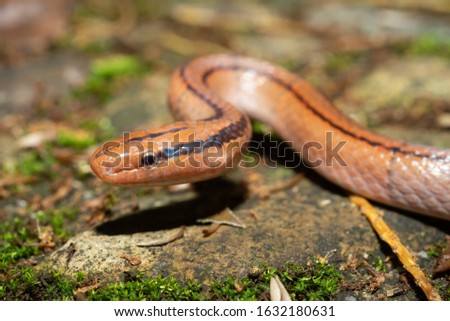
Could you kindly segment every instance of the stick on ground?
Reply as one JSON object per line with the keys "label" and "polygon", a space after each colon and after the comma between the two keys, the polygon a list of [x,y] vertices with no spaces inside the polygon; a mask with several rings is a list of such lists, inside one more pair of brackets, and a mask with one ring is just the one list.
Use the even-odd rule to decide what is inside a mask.
{"label": "stick on ground", "polygon": [[420,268],[411,254],[405,246],[401,243],[399,238],[389,227],[384,221],[382,217],[374,207],[365,199],[361,197],[352,195],[350,199],[354,204],[358,206],[369,221],[376,232],[382,240],[386,242],[397,256],[404,267],[413,277],[416,284],[422,289],[429,301],[440,301],[441,297],[438,293],[432,286],[424,273]]}

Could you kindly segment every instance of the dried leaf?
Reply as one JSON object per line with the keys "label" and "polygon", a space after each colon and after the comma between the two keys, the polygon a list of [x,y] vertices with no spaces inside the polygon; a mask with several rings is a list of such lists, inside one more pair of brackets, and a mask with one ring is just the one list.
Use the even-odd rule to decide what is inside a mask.
{"label": "dried leaf", "polygon": [[120,255],[120,258],[122,258],[128,261],[132,266],[136,266],[141,264],[141,259],[138,257],[129,255],[129,254],[124,253]]}
{"label": "dried leaf", "polygon": [[98,282],[92,285],[86,286],[78,289],[73,292],[73,295],[76,296],[80,294],[86,293],[88,291],[98,288],[101,284],[102,283]]}
{"label": "dried leaf", "polygon": [[238,283],[234,283],[233,285],[235,289],[238,293],[242,292],[244,290],[244,286],[242,284]]}
{"label": "dried leaf", "polygon": [[31,133],[21,137],[17,142],[18,149],[19,148],[25,149],[28,148],[36,148],[41,146],[46,142],[55,140],[56,136],[56,131],[54,130],[51,130],[47,131],[39,131]]}
{"label": "dried leaf", "polygon": [[291,298],[278,276],[277,276],[270,278],[270,300],[273,301],[291,301]]}

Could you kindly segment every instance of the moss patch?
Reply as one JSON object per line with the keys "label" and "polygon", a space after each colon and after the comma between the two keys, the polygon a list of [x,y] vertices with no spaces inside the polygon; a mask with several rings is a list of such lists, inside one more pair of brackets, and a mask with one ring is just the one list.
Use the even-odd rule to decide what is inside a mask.
{"label": "moss patch", "polygon": [[46,148],[41,151],[35,150],[31,150],[22,152],[20,156],[20,161],[14,162],[6,162],[2,165],[2,169],[4,173],[15,174],[25,177],[39,176],[39,177],[48,175],[50,176],[54,176],[51,170],[52,166],[56,163],[56,161],[49,148]]}
{"label": "moss patch", "polygon": [[39,252],[38,248],[32,244],[33,237],[30,233],[25,222],[16,216],[12,221],[0,224],[0,272],[3,272],[8,265],[20,259],[29,257],[35,255]]}
{"label": "moss patch", "polygon": [[409,43],[403,43],[394,45],[393,49],[398,53],[402,55],[419,56],[429,55],[442,57],[450,60],[450,41],[442,39],[432,35],[425,35]]}
{"label": "moss patch", "polygon": [[138,76],[144,74],[148,71],[149,66],[137,58],[129,55],[115,55],[97,59],[92,62],[90,70],[90,74],[83,88],[74,93],[81,98],[88,96],[93,96],[103,100],[109,99],[119,83],[131,77]]}
{"label": "moss patch", "polygon": [[358,52],[342,52],[340,53],[333,53],[327,56],[326,61],[326,66],[329,71],[333,73],[337,73],[349,67],[354,64],[363,57],[364,53]]}
{"label": "moss patch", "polygon": [[[246,277],[241,279],[229,277],[222,280],[216,280],[208,284],[202,284],[192,281],[179,281],[171,277],[163,277],[151,278],[142,273],[127,276],[125,282],[107,284],[85,292],[83,296],[89,300],[263,300],[269,298],[269,281],[272,276],[278,275],[284,284],[294,300],[329,300],[335,298],[342,276],[333,266],[316,261],[312,261],[305,266],[288,263],[281,269],[270,267],[257,268]],[[84,286],[94,283],[95,279],[90,279],[81,273],[75,280],[67,280],[58,273],[45,271],[37,271],[30,267],[15,267],[0,279],[0,299],[12,300],[16,299],[47,300],[74,300],[74,291]]]}
{"label": "moss patch", "polygon": [[39,230],[45,227],[52,232],[51,240],[57,244],[62,244],[72,234],[65,228],[69,225],[68,222],[73,220],[78,213],[78,209],[69,209],[64,207],[47,211],[38,211],[22,218],[17,216],[10,221],[5,222],[0,225],[0,273],[12,274],[9,266],[21,259],[27,259],[42,252],[45,248],[45,246],[40,247],[38,246],[42,240],[40,239]]}

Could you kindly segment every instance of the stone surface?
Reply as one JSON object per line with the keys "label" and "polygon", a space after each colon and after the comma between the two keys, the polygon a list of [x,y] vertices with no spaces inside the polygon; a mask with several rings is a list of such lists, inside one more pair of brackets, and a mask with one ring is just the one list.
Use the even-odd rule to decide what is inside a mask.
{"label": "stone surface", "polygon": [[[391,118],[391,122],[404,120],[405,117],[415,118],[418,124],[425,119],[424,115],[431,115],[434,111],[439,115],[438,106],[450,105],[450,98],[448,88],[450,88],[450,65],[448,60],[434,57],[411,57],[400,60],[389,61],[373,69],[357,83],[346,91],[336,103],[361,123],[382,126],[387,114]],[[438,128],[436,119],[434,128]]]}
{"label": "stone surface", "polygon": [[372,41],[381,41],[415,37],[432,34],[444,40],[449,38],[450,34],[450,27],[445,18],[441,19],[432,16],[428,16],[410,11],[400,10],[392,8],[381,8],[368,4],[350,4],[334,3],[324,5],[321,7],[315,7],[311,9],[305,19],[309,26],[315,29],[326,31],[336,34],[345,34],[345,36],[355,35],[359,35]]}
{"label": "stone surface", "polygon": [[[53,253],[47,260],[46,265],[74,276],[79,271],[86,271],[107,279],[120,280],[127,271],[142,271],[154,276],[161,275],[174,276],[180,279],[193,279],[203,282],[228,276],[243,277],[254,267],[267,265],[279,266],[288,261],[302,263],[317,255],[324,256],[329,255],[330,262],[344,265],[349,255],[358,256],[366,255],[374,259],[382,254],[379,241],[366,220],[351,204],[343,191],[335,188],[312,173],[292,189],[275,194],[265,201],[254,198],[242,199],[243,186],[239,183],[233,184],[225,178],[202,184],[198,193],[184,192],[168,194],[155,193],[141,198],[142,208],[138,211],[115,217],[91,230],[83,232],[68,241],[66,245]],[[415,252],[442,240],[442,230],[448,230],[450,224],[405,213],[397,213],[386,210],[385,217],[409,248]],[[224,225],[215,233],[208,237],[203,237],[202,230],[208,227],[196,221],[201,218],[209,218],[229,206],[245,225],[244,229]],[[137,247],[137,243],[163,239],[176,232],[182,226],[186,226],[185,237],[163,246],[147,248]],[[132,266],[120,257],[124,254],[140,257],[142,263],[138,266]],[[69,260],[67,247],[71,242],[77,251]]]}

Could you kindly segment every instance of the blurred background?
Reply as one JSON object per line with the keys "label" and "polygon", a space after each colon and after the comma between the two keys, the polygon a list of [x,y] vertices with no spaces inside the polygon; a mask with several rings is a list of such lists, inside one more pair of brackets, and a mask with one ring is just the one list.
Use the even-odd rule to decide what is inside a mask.
{"label": "blurred background", "polygon": [[[374,125],[390,122],[420,120],[423,126],[448,127],[448,115],[441,116],[442,111],[448,112],[445,101],[447,84],[445,65],[449,55],[449,32],[448,14],[450,6],[446,0],[423,1],[405,0],[392,3],[388,1],[303,1],[131,1],[124,3],[105,0],[94,1],[58,0],[41,1],[31,0],[4,1],[0,1],[0,67],[0,92],[1,116],[24,111],[31,117],[36,108],[36,100],[45,99],[51,100],[59,99],[74,91],[104,99],[111,95],[112,88],[120,87],[126,77],[160,77],[163,84],[171,70],[193,57],[216,53],[236,53],[270,60],[302,75],[332,98],[342,100],[343,108],[353,113],[360,121]],[[402,74],[409,73],[405,78],[435,71],[439,73],[431,84],[412,84],[422,80],[402,80]],[[385,108],[394,108],[400,104],[412,110],[394,111],[386,115]],[[431,100],[437,105],[431,112],[425,107]],[[365,113],[374,109],[378,109],[368,120]],[[370,86],[381,86],[389,81],[388,89]],[[108,78],[108,85],[102,84],[102,78]],[[70,108],[71,102],[60,107]],[[397,96],[399,90],[407,91]],[[387,74],[391,69],[394,75]]]}

